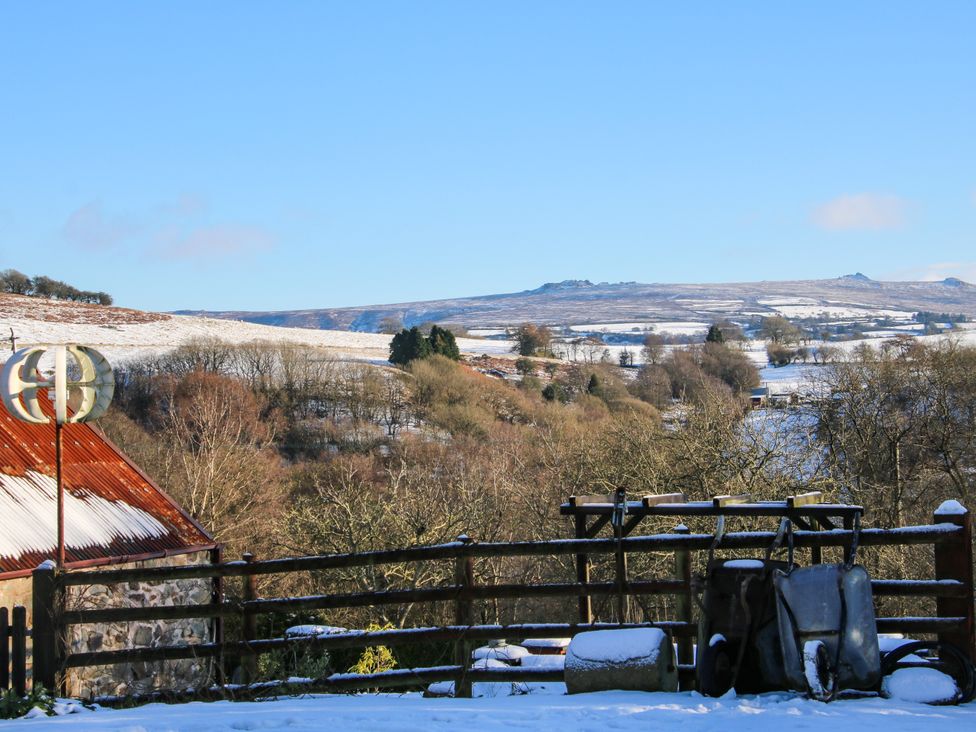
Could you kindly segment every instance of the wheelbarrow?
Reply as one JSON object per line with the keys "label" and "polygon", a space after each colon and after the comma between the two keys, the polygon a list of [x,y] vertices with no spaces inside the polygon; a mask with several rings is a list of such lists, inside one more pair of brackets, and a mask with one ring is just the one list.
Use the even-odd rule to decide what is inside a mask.
{"label": "wheelbarrow", "polygon": [[[713,551],[720,545],[724,527],[720,522],[710,553],[704,591],[696,667],[700,692],[714,697],[734,688],[739,694],[788,689],[804,692],[815,699],[830,700],[842,689],[876,690],[881,679],[881,665],[870,580],[865,568],[855,565],[859,521],[855,521],[854,539],[845,563],[797,567],[793,560],[792,521],[784,517],[772,546],[767,550],[765,558],[716,562]],[[771,560],[772,555],[786,537],[789,555],[786,562]]]}

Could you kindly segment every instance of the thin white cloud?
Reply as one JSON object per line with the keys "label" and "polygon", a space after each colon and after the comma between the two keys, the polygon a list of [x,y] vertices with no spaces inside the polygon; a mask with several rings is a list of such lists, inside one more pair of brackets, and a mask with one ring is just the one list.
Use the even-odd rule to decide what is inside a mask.
{"label": "thin white cloud", "polygon": [[69,243],[90,250],[111,249],[121,244],[127,239],[137,233],[137,227],[124,219],[107,216],[100,201],[95,200],[88,203],[71,213],[62,227],[62,234]]}
{"label": "thin white cloud", "polygon": [[174,200],[163,203],[157,208],[164,217],[190,218],[207,213],[209,209],[209,204],[207,200],[204,196],[193,193],[183,193]]}
{"label": "thin white cloud", "polygon": [[817,207],[812,213],[812,221],[817,227],[830,231],[853,231],[857,230],[874,231],[898,229],[905,226],[910,205],[907,200],[890,194],[868,193],[857,193],[839,196]]}
{"label": "thin white cloud", "polygon": [[160,203],[144,211],[134,219],[107,214],[100,200],[94,200],[80,207],[69,216],[62,228],[63,237],[72,245],[91,250],[117,249],[123,242],[133,251],[168,260],[215,260],[247,255],[271,248],[275,245],[275,236],[260,226],[215,221],[208,221],[209,205],[204,197],[194,194],[184,194],[172,200]]}
{"label": "thin white cloud", "polygon": [[217,259],[237,255],[247,255],[272,248],[275,242],[274,236],[261,227],[241,225],[214,225],[195,228],[185,232],[172,229],[159,232],[155,238],[156,242],[152,250],[157,256],[168,259]]}
{"label": "thin white cloud", "polygon": [[976,283],[976,262],[944,262],[929,264],[894,272],[884,278],[896,281],[939,281],[949,278],[956,278],[969,283]]}

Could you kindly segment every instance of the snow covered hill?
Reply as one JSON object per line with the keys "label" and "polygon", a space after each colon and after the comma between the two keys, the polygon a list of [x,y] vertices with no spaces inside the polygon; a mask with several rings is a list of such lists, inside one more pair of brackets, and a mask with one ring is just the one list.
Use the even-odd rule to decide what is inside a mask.
{"label": "snow covered hill", "polygon": [[[0,294],[0,337],[9,337],[12,329],[18,347],[70,342],[88,345],[100,350],[114,363],[167,352],[188,341],[215,338],[234,343],[258,340],[293,343],[319,349],[340,359],[386,362],[389,352],[390,335],[269,326],[239,321],[149,312],[4,294]],[[459,339],[462,352],[473,354],[503,355],[509,352],[510,342],[475,339]]]}
{"label": "snow covered hill", "polygon": [[652,284],[629,282],[595,284],[585,280],[567,280],[520,292],[403,303],[270,312],[254,311],[231,311],[209,312],[210,316],[277,325],[376,332],[384,320],[391,319],[409,326],[427,322],[462,325],[469,329],[499,328],[531,322],[560,326],[589,326],[588,330],[649,324],[668,331],[667,323],[710,323],[722,318],[779,315],[793,318],[825,316],[834,319],[878,317],[909,318],[915,310],[962,313],[976,319],[976,286],[952,278],[938,282],[878,282],[859,273],[833,279],[736,283]]}

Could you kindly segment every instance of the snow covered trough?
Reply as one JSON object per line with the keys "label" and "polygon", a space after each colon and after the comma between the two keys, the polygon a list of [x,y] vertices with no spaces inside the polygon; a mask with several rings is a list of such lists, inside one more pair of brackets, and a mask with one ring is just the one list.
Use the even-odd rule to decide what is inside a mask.
{"label": "snow covered trough", "polygon": [[671,640],[662,630],[655,628],[637,629],[605,630],[580,633],[572,639],[567,650],[565,665],[565,683],[570,694],[609,690],[678,691],[677,665]]}

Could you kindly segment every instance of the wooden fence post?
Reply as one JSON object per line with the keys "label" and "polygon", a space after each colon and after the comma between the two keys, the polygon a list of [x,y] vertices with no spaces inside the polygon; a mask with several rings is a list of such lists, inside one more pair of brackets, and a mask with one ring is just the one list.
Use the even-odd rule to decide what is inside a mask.
{"label": "wooden fence post", "polygon": [[976,627],[974,623],[973,545],[972,513],[955,501],[948,501],[937,507],[933,518],[935,524],[950,524],[962,527],[962,531],[947,539],[934,544],[936,580],[954,580],[962,583],[965,592],[958,597],[937,597],[937,617],[963,617],[964,629],[939,634],[939,641],[952,643],[966,652],[970,659],[976,661]]}
{"label": "wooden fence post", "polygon": [[26,671],[27,665],[26,658],[27,636],[27,621],[26,608],[22,606],[14,606],[12,614],[12,622],[10,630],[11,645],[10,662],[12,669],[10,685],[18,695],[23,696],[27,691]]}
{"label": "wooden fence post", "polygon": [[[224,655],[222,647],[224,642],[224,616],[213,617],[212,641],[221,646],[221,652],[213,659],[214,679],[215,683],[220,686],[224,685],[226,681],[225,674]],[[224,600],[223,583],[223,576],[215,575],[211,581],[211,604],[220,605]],[[223,546],[217,546],[209,552],[209,558],[211,565],[219,565],[223,560]]]}
{"label": "wooden fence post", "polygon": [[10,655],[9,651],[10,643],[9,610],[5,607],[0,607],[0,692],[5,691],[10,685]]}
{"label": "wooden fence post", "polygon": [[34,684],[42,686],[54,695],[59,691],[59,683],[60,660],[63,655],[59,640],[65,631],[60,625],[61,593],[58,587],[57,573],[53,562],[44,562],[32,572],[32,664]]}
{"label": "wooden fence post", "polygon": [[[593,623],[592,600],[588,594],[579,596],[578,603],[579,622],[583,624],[589,624]],[[576,570],[577,582],[582,585],[589,584],[590,573],[589,560],[586,554],[576,554]],[[574,516],[575,524],[576,539],[586,539],[586,528],[587,520],[585,514],[578,513]]]}
{"label": "wooden fence post", "polygon": [[[257,615],[245,607],[242,622],[242,638],[246,643],[257,639]],[[242,657],[241,662],[243,677],[243,683],[248,684],[254,682],[257,676],[257,655],[250,652],[245,652]],[[258,599],[256,575],[250,574],[243,577],[243,599],[245,603]],[[255,561],[255,557],[251,552],[243,553],[243,560],[249,564]]]}
{"label": "wooden fence post", "polygon": [[[470,626],[474,624],[473,613],[473,602],[470,595],[470,590],[474,585],[473,557],[461,555],[455,559],[455,583],[459,589],[455,605],[455,625]],[[467,673],[471,660],[471,644],[463,639],[455,643],[455,664],[460,666],[459,676],[455,680],[455,698],[472,698],[472,684]],[[466,535],[457,536],[457,541],[468,547],[474,541]]]}
{"label": "wooden fence post", "polygon": [[[680,548],[674,552],[675,570],[676,578],[684,584],[684,589],[676,596],[676,620],[690,623],[692,619],[693,602],[691,584],[691,556],[689,551]],[[694,660],[694,650],[693,639],[689,637],[679,637],[677,641],[677,650],[678,664],[692,664]],[[682,535],[690,535],[690,529],[682,524],[674,528],[674,533]]]}

